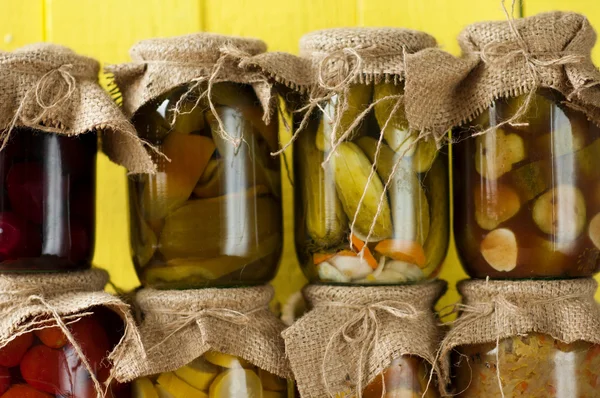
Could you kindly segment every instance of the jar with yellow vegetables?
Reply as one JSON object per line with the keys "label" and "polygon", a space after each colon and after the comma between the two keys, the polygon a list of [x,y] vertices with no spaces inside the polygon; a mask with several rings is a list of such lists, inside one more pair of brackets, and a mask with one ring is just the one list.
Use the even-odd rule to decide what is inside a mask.
{"label": "jar with yellow vegetables", "polygon": [[273,398],[294,398],[293,382],[289,389],[288,381],[263,370],[240,358],[227,354],[210,351],[190,363],[172,372],[167,372],[152,376],[139,378],[132,383],[132,398]]}
{"label": "jar with yellow vegetables", "polygon": [[334,95],[319,106],[322,111],[311,114],[306,128],[299,133],[294,147],[296,203],[296,244],[298,256],[306,274],[313,283],[344,284],[402,284],[435,278],[445,257],[449,238],[449,201],[447,157],[443,150],[438,150],[435,140],[419,138],[419,133],[410,129],[400,99],[404,95],[402,83],[379,82],[366,84],[357,83],[349,86],[345,93]]}
{"label": "jar with yellow vegetables", "polygon": [[[466,271],[474,278],[547,278],[590,277],[600,269],[600,128],[588,120],[585,114],[568,106],[563,96],[550,89],[540,89],[531,95],[496,100],[491,107],[466,126],[457,130],[458,139],[453,148],[455,207],[455,231],[458,250]],[[467,138],[475,130],[483,134]]]}
{"label": "jar with yellow vegetables", "polygon": [[582,341],[566,344],[547,335],[538,333],[502,339],[497,346],[496,342],[459,347],[452,362],[455,366],[454,371],[454,385],[457,397],[472,398],[487,397],[491,398],[510,397],[545,398],[574,397],[589,398],[598,396],[598,384],[600,380],[600,346]]}
{"label": "jar with yellow vegetables", "polygon": [[282,247],[282,219],[279,159],[269,155],[279,147],[277,122],[267,125],[263,120],[263,110],[251,85],[221,82],[210,87],[210,104],[206,95],[207,89],[191,90],[189,85],[178,87],[147,103],[134,114],[133,121],[139,135],[158,147],[163,156],[156,156],[158,170],[157,174],[130,177],[131,236],[133,248],[133,260],[143,285],[163,289],[241,286],[267,283],[275,274]]}

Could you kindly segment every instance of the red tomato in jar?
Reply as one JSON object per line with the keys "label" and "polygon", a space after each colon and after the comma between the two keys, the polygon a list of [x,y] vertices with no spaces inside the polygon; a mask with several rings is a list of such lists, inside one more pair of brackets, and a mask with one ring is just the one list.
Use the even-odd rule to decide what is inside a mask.
{"label": "red tomato in jar", "polygon": [[11,384],[11,376],[8,368],[4,367],[0,367],[0,394],[2,394],[8,390]]}
{"label": "red tomato in jar", "polygon": [[58,326],[51,327],[35,331],[35,335],[41,340],[43,344],[51,348],[61,348],[67,344],[68,340],[66,336]]}
{"label": "red tomato in jar", "polygon": [[66,371],[66,364],[63,350],[52,349],[44,345],[36,345],[27,351],[20,364],[21,375],[28,385],[38,390],[58,395],[61,391],[60,386],[60,375]]}
{"label": "red tomato in jar", "polygon": [[8,367],[12,367],[17,366],[27,351],[33,343],[33,334],[30,332],[23,335],[17,337],[8,343],[7,345],[0,349],[0,366]]}
{"label": "red tomato in jar", "polygon": [[43,392],[37,390],[25,384],[18,384],[11,387],[8,391],[3,394],[0,398],[53,398],[53,396]]}

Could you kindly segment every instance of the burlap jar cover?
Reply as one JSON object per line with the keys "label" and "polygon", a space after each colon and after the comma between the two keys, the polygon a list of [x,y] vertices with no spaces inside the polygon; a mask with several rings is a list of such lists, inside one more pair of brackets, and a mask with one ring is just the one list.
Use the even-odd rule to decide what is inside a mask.
{"label": "burlap jar cover", "polygon": [[24,127],[57,134],[72,136],[94,131],[101,133],[104,150],[111,160],[126,167],[130,172],[137,173],[152,172],[155,168],[134,129],[108,94],[101,87],[98,82],[99,64],[96,60],[78,55],[69,49],[61,46],[50,44],[35,44],[20,48],[12,52],[0,52],[0,139],[3,149],[16,128]]}
{"label": "burlap jar cover", "polygon": [[[575,13],[553,12],[522,19],[499,22],[487,22],[470,25],[459,35],[458,40],[463,53],[459,59],[438,49],[427,49],[417,54],[406,55],[406,73],[413,78],[406,81],[406,115],[412,127],[424,131],[429,131],[437,136],[443,136],[450,128],[461,125],[473,119],[486,109],[498,98],[508,98],[526,94],[531,98],[538,88],[553,88],[567,98],[566,105],[582,111],[596,124],[600,124],[600,73],[592,63],[591,52],[596,40],[596,34],[589,22],[584,16]],[[527,109],[527,100],[513,118],[520,122]]]}
{"label": "burlap jar cover", "polygon": [[91,314],[94,308],[103,307],[115,312],[122,320],[124,328],[124,336],[107,358],[113,364],[119,363],[124,355],[132,347],[139,346],[139,337],[135,321],[131,315],[128,306],[118,298],[103,291],[109,276],[104,270],[93,269],[89,271],[47,274],[0,274],[0,348],[4,347],[15,338],[26,333],[48,327],[57,326],[61,329],[78,354],[85,366],[92,376],[98,398],[104,396],[105,387],[96,378],[78,344],[68,329],[68,324],[84,316]]}
{"label": "burlap jar cover", "polygon": [[[263,108],[265,122],[269,124],[277,105],[275,89],[279,81],[291,86],[298,87],[291,78],[297,73],[301,76],[304,69],[296,57],[281,53],[266,53],[266,45],[262,40],[207,33],[198,33],[179,37],[152,39],[139,42],[131,48],[130,53],[133,62],[119,65],[110,65],[105,68],[106,72],[112,75],[115,83],[122,95],[124,112],[130,117],[144,104],[175,88],[185,85],[189,85],[187,95],[205,96],[210,100],[209,92],[213,84],[221,82],[230,82],[248,84],[252,86]],[[220,120],[211,102],[212,112]]]}
{"label": "burlap jar cover", "polygon": [[141,377],[175,370],[188,364],[208,351],[215,351],[240,357],[260,368],[283,378],[292,378],[284,350],[283,342],[280,336],[284,326],[269,310],[268,306],[273,294],[273,289],[269,285],[249,288],[212,289],[173,291],[164,290],[142,289],[137,293],[136,302],[143,320],[140,326],[140,333],[143,345],[132,343],[123,360],[115,364],[115,376],[119,381],[126,382]]}
{"label": "burlap jar cover", "polygon": [[595,279],[573,279],[569,280],[535,281],[499,281],[469,280],[459,283],[458,288],[463,297],[462,303],[457,306],[461,314],[444,339],[440,348],[440,368],[447,385],[450,380],[451,370],[450,354],[456,347],[497,342],[503,339],[533,333],[542,333],[567,344],[579,341],[600,344],[600,308],[594,298],[597,286]]}
{"label": "burlap jar cover", "polygon": [[[286,352],[302,398],[317,398],[334,396],[339,393],[360,397],[363,389],[395,359],[403,355],[413,355],[422,358],[436,369],[435,358],[441,335],[432,307],[446,289],[446,283],[442,281],[421,284],[392,287],[351,287],[312,285],[305,288],[304,293],[312,310],[283,332]],[[433,384],[428,388],[437,388]]]}

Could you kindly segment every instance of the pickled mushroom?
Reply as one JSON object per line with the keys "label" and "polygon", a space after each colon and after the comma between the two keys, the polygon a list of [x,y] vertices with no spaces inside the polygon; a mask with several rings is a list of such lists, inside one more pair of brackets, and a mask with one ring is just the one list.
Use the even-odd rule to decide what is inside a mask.
{"label": "pickled mushroom", "polygon": [[480,245],[481,254],[491,267],[499,271],[510,271],[517,267],[518,247],[516,237],[512,230],[501,228],[488,233]]}
{"label": "pickled mushroom", "polygon": [[582,232],[586,223],[586,209],[585,200],[582,192],[576,187],[569,185],[560,185],[542,195],[535,201],[532,212],[533,219],[542,232],[556,236],[560,240],[570,241],[576,239]]}
{"label": "pickled mushroom", "polygon": [[496,229],[499,225],[515,216],[519,211],[521,207],[519,196],[510,186],[498,183],[492,184],[477,185],[474,190],[475,215],[477,222],[482,229],[489,230]]}
{"label": "pickled mushroom", "polygon": [[596,248],[600,250],[600,213],[597,213],[592,219],[590,222],[588,230],[589,237],[592,242]]}

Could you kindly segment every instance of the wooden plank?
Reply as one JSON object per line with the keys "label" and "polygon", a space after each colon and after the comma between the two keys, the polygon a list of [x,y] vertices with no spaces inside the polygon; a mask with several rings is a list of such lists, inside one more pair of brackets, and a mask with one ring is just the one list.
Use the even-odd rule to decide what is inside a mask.
{"label": "wooden plank", "polygon": [[261,38],[267,42],[270,51],[284,51],[296,53],[300,37],[304,34],[315,30],[327,28],[356,25],[356,5],[350,0],[308,0],[298,1],[264,0],[260,2],[245,0],[228,0],[225,5],[223,0],[204,0],[204,24],[207,31],[228,34]]}
{"label": "wooden plank", "polygon": [[0,50],[9,51],[24,45],[44,40],[44,0],[23,0],[19,1],[3,1],[0,6],[1,10],[0,15]]}
{"label": "wooden plank", "polygon": [[501,20],[505,18],[499,1],[445,0],[410,1],[396,4],[391,6],[389,2],[384,0],[359,0],[359,24],[366,26],[384,26],[403,27],[427,32],[436,38],[443,49],[455,54],[460,53],[456,38],[461,30],[471,23],[488,20]]}
{"label": "wooden plank", "polygon": [[[47,18],[46,35],[49,41],[68,46],[81,53],[111,63],[129,61],[128,50],[137,40],[160,36],[170,36],[196,32],[201,29],[200,4],[198,0],[163,1],[159,0],[128,0],[126,7],[122,1],[112,0],[97,1],[93,0],[47,0],[46,11]],[[139,284],[130,256],[126,179],[124,168],[111,163],[106,156],[102,155],[98,159],[96,251],[93,263],[108,270],[115,285],[123,289],[131,289]]]}

